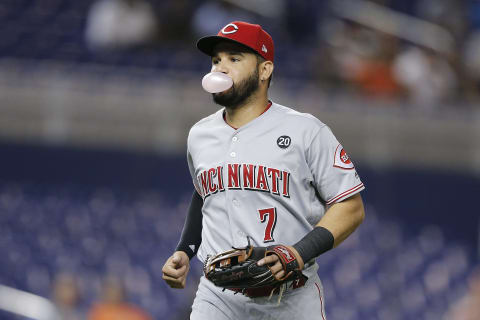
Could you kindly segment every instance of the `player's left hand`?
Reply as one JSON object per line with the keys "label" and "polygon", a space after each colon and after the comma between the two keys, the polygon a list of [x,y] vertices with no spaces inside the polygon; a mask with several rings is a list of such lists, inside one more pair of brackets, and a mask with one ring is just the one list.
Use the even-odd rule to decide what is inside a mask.
{"label": "player's left hand", "polygon": [[[276,279],[280,279],[284,277],[286,275],[283,267],[281,261],[277,255],[273,254],[269,255],[262,259],[257,262],[257,265],[261,266],[263,265],[267,265],[269,266],[271,271],[275,277]],[[303,260],[302,259],[296,250],[296,249],[291,246],[287,246],[294,254],[297,259],[298,263],[300,267],[300,270],[302,270],[304,266]]]}

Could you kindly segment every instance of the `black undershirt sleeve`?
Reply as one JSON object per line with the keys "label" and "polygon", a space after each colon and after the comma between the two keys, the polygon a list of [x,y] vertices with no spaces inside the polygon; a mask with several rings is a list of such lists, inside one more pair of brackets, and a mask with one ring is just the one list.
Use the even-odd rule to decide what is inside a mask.
{"label": "black undershirt sleeve", "polygon": [[176,248],[176,251],[183,251],[187,254],[190,260],[194,256],[195,256],[201,243],[202,221],[202,212],[203,200],[201,196],[194,190],[183,229],[181,237],[179,242]]}
{"label": "black undershirt sleeve", "polygon": [[317,257],[321,254],[333,248],[334,244],[334,237],[328,229],[318,226],[304,236],[300,241],[293,245],[301,257],[304,262],[305,263]]}

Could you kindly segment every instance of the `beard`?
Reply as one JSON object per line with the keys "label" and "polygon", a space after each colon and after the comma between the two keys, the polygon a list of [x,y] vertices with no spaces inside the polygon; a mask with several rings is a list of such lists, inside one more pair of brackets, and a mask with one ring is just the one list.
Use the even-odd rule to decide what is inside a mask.
{"label": "beard", "polygon": [[258,90],[259,86],[259,73],[257,67],[252,75],[238,83],[238,85],[233,84],[231,88],[225,91],[220,93],[216,93],[212,94],[213,100],[216,104],[223,106],[227,108],[233,109],[237,108],[242,105]]}

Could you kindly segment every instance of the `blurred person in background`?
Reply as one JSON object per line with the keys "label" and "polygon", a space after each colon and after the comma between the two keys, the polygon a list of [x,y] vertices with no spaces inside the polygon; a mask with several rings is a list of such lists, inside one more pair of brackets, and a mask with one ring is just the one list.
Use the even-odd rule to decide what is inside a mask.
{"label": "blurred person in background", "polygon": [[469,29],[465,36],[465,42],[462,48],[463,50],[460,55],[460,60],[463,61],[463,72],[465,75],[467,82],[467,88],[466,92],[469,98],[472,98],[477,104],[480,99],[480,23],[480,1],[474,0],[469,0],[467,3],[465,13],[469,19],[467,20]]}
{"label": "blurred person in background", "polygon": [[480,100],[480,30],[474,30],[468,37],[464,48],[463,57],[465,73],[467,77],[468,81],[467,87],[469,95],[474,97],[476,100]]}
{"label": "blurred person in background", "polygon": [[[418,45],[408,45],[403,50],[399,51],[394,63],[394,72],[397,79],[406,89],[408,100],[418,107],[431,111],[443,103],[449,102],[458,97],[459,89],[462,85],[458,73],[458,50],[453,50],[447,54]],[[465,17],[465,5],[462,1],[448,0],[419,0],[414,7],[415,15],[424,21],[432,23],[452,35],[457,45],[462,42],[468,21]],[[436,39],[438,43],[441,39]]]}
{"label": "blurred person in background", "polygon": [[229,1],[219,0],[209,0],[201,2],[203,3],[198,7],[193,16],[192,28],[195,36],[199,37],[205,34],[213,34],[217,32],[219,25],[225,25],[234,20],[250,21],[255,19],[254,14],[248,12]]}
{"label": "blurred person in background", "polygon": [[454,319],[455,320],[476,320],[480,319],[480,268],[477,268],[476,272],[474,272],[469,282],[469,290],[465,296],[463,297],[456,303],[452,307],[443,319],[446,320]]}
{"label": "blurred person in background", "polygon": [[408,99],[417,106],[427,110],[432,110],[440,104],[454,98],[457,92],[458,86],[458,79],[455,71],[444,56],[430,49],[412,46],[398,54],[394,62],[394,74],[396,78],[406,89]]}
{"label": "blurred person in background", "polygon": [[398,39],[389,35],[371,30],[370,32],[374,32],[374,46],[371,54],[363,57],[360,65],[357,71],[353,76],[353,82],[363,94],[370,97],[387,98],[399,98],[403,92],[402,87],[395,77],[393,70],[393,63],[397,50],[397,45]]}
{"label": "blurred person in background", "polygon": [[187,0],[177,0],[173,1],[162,1],[155,5],[157,8],[159,19],[159,37],[158,41],[160,41],[159,45],[163,45],[167,42],[180,46],[189,42],[193,39],[191,24],[192,24],[192,18],[195,9],[194,2]]}
{"label": "blurred person in background", "polygon": [[322,36],[328,45],[325,49],[320,48],[319,58],[314,62],[317,66],[317,76],[321,77],[320,82],[327,80],[332,81],[352,91],[369,97],[396,98],[402,95],[402,87],[394,76],[392,67],[397,48],[398,39],[383,33],[356,23],[337,19],[330,19],[322,28]]}
{"label": "blurred person in background", "polygon": [[88,320],[116,320],[120,319],[125,320],[151,320],[151,316],[138,307],[128,302],[127,303],[126,291],[123,282],[117,277],[110,276],[105,279],[102,286],[101,300],[93,306],[88,315]]}
{"label": "blurred person in background", "polygon": [[85,315],[82,311],[79,305],[80,303],[80,291],[75,277],[70,274],[59,274],[55,279],[53,285],[53,302],[56,308],[61,320],[81,320],[85,319]]}
{"label": "blurred person in background", "polygon": [[158,23],[152,7],[149,3],[144,0],[99,0],[92,5],[87,18],[86,31],[85,35],[88,46],[92,49],[102,50],[135,47],[143,45],[147,45],[154,41],[158,31]]}

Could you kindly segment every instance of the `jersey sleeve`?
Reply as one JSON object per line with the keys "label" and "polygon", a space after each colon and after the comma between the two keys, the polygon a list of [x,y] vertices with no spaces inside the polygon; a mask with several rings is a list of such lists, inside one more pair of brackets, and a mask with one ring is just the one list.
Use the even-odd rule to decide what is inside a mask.
{"label": "jersey sleeve", "polygon": [[365,188],[359,177],[351,160],[346,152],[331,131],[329,127],[325,125],[315,134],[307,149],[306,156],[313,178],[313,183],[323,200],[329,205],[346,199],[360,192]]}

